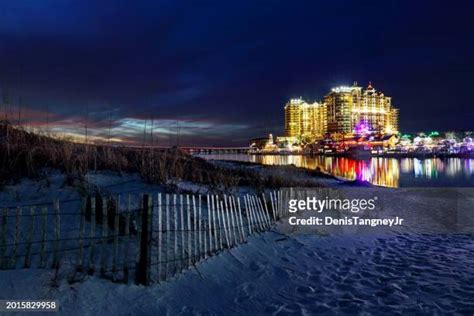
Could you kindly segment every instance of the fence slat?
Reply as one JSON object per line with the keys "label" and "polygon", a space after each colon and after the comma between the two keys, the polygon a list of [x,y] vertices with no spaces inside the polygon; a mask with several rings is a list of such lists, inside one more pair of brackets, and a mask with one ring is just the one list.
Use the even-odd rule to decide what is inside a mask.
{"label": "fence slat", "polygon": [[272,208],[273,213],[275,222],[278,221],[278,213],[276,207],[276,203],[274,195],[275,194],[274,190],[273,193],[271,190],[270,195],[270,197]]}
{"label": "fence slat", "polygon": [[194,263],[196,262],[198,256],[197,255],[197,233],[197,210],[195,200],[195,195],[192,196],[193,208],[193,220],[192,224],[193,228],[193,241],[194,251],[192,251],[193,255],[193,257],[191,261]]}
{"label": "fence slat", "polygon": [[169,272],[169,268],[168,251],[170,243],[170,223],[169,218],[170,214],[169,207],[169,203],[170,199],[169,194],[166,194],[165,199],[166,222],[166,231],[165,229],[166,237],[166,244],[164,248],[165,258],[165,278],[163,279],[167,280],[168,278]]}
{"label": "fence slat", "polygon": [[239,217],[239,212],[238,207],[236,203],[236,200],[234,196],[232,196],[231,200],[233,207],[235,219],[236,231],[236,236],[237,244],[243,243],[242,232],[241,230],[243,225],[240,220]]}
{"label": "fence slat", "polygon": [[185,236],[186,238],[185,231],[184,208],[184,198],[183,194],[180,194],[180,228],[181,232],[180,236],[181,246],[181,269],[182,271],[185,267],[186,263],[185,262]]}
{"label": "fence slat", "polygon": [[198,240],[199,247],[199,251],[198,249],[199,255],[199,259],[200,261],[203,257],[204,253],[205,253],[203,244],[202,239],[203,234],[202,229],[202,198],[200,194],[198,196],[198,236],[199,242]]}
{"label": "fence slat", "polygon": [[[241,198],[237,197],[237,202],[240,225],[241,241],[243,243],[245,239],[244,228],[243,220],[242,216],[242,212],[241,208],[240,199]],[[234,198],[234,202],[235,204],[235,200]]]}
{"label": "fence slat", "polygon": [[173,215],[174,228],[173,235],[174,239],[173,256],[173,275],[177,273],[178,271],[178,219],[178,210],[176,205],[177,203],[177,195],[173,193],[173,205],[172,209]]}
{"label": "fence slat", "polygon": [[227,201],[227,197],[225,197],[224,202],[224,206],[226,217],[226,223],[227,227],[226,231],[227,231],[229,243],[228,241],[228,246],[230,249],[233,245],[232,228],[231,213],[228,202],[227,204],[226,201]]}
{"label": "fence slat", "polygon": [[253,202],[253,196],[251,195],[249,195],[249,200],[250,212],[252,215],[252,226],[255,231],[260,231],[260,227],[258,218],[255,210],[255,206]]}
{"label": "fence slat", "polygon": [[139,255],[135,273],[136,273],[136,283],[140,285],[149,285],[149,275],[148,271],[149,265],[149,242],[150,238],[149,231],[149,205],[150,203],[148,194],[143,194],[142,198],[141,211],[141,223],[137,226],[141,227],[141,230],[139,242]]}
{"label": "fence slat", "polygon": [[221,202],[221,209],[222,215],[224,222],[224,229],[226,241],[226,247],[229,248],[231,247],[231,240],[230,233],[229,229],[230,227],[228,219],[227,196],[226,194],[223,195],[223,199]]}
{"label": "fence slat", "polygon": [[222,236],[223,232],[223,219],[220,210],[220,201],[218,196],[216,196],[216,209],[218,220],[218,226],[219,240],[219,244],[220,248],[218,249],[222,249],[223,247],[223,240]]}
{"label": "fence slat", "polygon": [[[264,228],[268,229],[271,225],[268,215],[267,209],[267,205],[263,202],[262,203],[262,199],[258,198],[258,196],[257,195],[257,199],[260,209],[261,209],[261,213],[263,218],[263,222],[264,222],[266,227]],[[263,201],[265,199],[264,195],[262,193],[263,197]]]}
{"label": "fence slat", "polygon": [[101,262],[100,275],[105,276],[106,269],[107,263],[106,261],[108,256],[107,255],[107,250],[108,228],[108,202],[106,198],[102,198],[102,228],[101,249]]}
{"label": "fence slat", "polygon": [[157,252],[157,256],[158,264],[157,262],[158,275],[157,280],[158,278],[158,282],[161,282],[162,267],[162,200],[161,193],[158,193],[157,197],[158,215],[158,235]]}
{"label": "fence slat", "polygon": [[128,284],[129,280],[129,265],[128,267],[129,259],[130,235],[130,227],[131,205],[131,198],[130,193],[127,198],[127,211],[125,215],[125,233],[124,231],[125,237],[124,253],[123,270],[123,280],[125,284]]}
{"label": "fence slat", "polygon": [[227,227],[226,232],[228,248],[230,248],[232,245],[232,239],[231,230],[230,217],[228,205],[227,196],[228,195],[224,195],[224,208],[223,208],[226,219],[226,223]]}
{"label": "fence slat", "polygon": [[191,251],[191,213],[190,196],[188,195],[186,195],[187,209],[186,211],[187,215],[187,244],[188,252],[187,250],[188,262],[188,267],[192,266],[191,265],[191,256],[192,258]]}
{"label": "fence slat", "polygon": [[261,222],[259,217],[258,214],[255,202],[255,199],[253,195],[251,195],[250,197],[250,201],[252,212],[253,210],[253,215],[255,222],[256,229],[260,232],[262,231]]}
{"label": "fence slat", "polygon": [[230,229],[229,218],[229,214],[225,204],[224,203],[225,199],[226,201],[226,197],[224,195],[224,200],[221,200],[221,210],[224,222],[224,229],[226,241],[226,247],[229,248],[231,247],[230,236],[230,232],[229,227]]}
{"label": "fence slat", "polygon": [[148,223],[147,228],[148,232],[147,247],[147,276],[146,274],[147,280],[147,284],[150,284],[151,280],[151,255],[152,251],[153,229],[153,211],[152,213],[153,207],[153,196],[152,194],[148,194],[148,210],[147,208],[148,216]]}
{"label": "fence slat", "polygon": [[[210,197],[208,193],[207,195],[207,202],[208,220],[208,225],[209,243],[209,251],[213,250],[212,249],[212,215],[211,210]],[[205,249],[205,258],[209,257],[208,256],[207,248],[207,244],[205,241],[204,245]]]}
{"label": "fence slat", "polygon": [[120,207],[120,195],[119,195],[116,200],[116,205],[114,215],[114,246],[113,250],[112,269],[112,279],[116,282],[117,263],[119,244],[119,236],[120,232],[119,229],[120,211],[119,213]]}
{"label": "fence slat", "polygon": [[263,204],[265,208],[265,213],[269,227],[270,226],[272,225],[272,220],[270,216],[270,212],[268,206],[266,198],[265,193],[262,193],[263,203]]}
{"label": "fence slat", "polygon": [[285,215],[287,214],[283,214],[284,210],[283,205],[283,199],[281,190],[278,191],[279,201],[279,206],[281,217],[287,216]]}
{"label": "fence slat", "polygon": [[253,226],[255,230],[259,232],[261,231],[260,222],[257,215],[255,207],[253,195],[252,197],[250,194],[249,199],[249,203],[251,212],[253,219]]}
{"label": "fence slat", "polygon": [[211,256],[212,255],[214,251],[218,249],[218,241],[216,225],[216,220],[218,224],[218,222],[216,217],[217,215],[215,211],[215,196],[213,195],[211,195],[211,212],[213,220],[212,227],[213,225],[213,230],[212,232],[214,236],[213,241],[213,247],[211,247],[210,252]]}
{"label": "fence slat", "polygon": [[87,198],[83,198],[81,203],[80,218],[79,239],[78,241],[79,245],[79,249],[77,265],[76,270],[78,271],[82,271],[83,269],[83,260],[84,244],[85,224],[86,210],[87,202]]}
{"label": "fence slat", "polygon": [[252,226],[252,221],[250,209],[247,195],[243,195],[245,196],[243,197],[245,206],[247,222],[248,226],[248,235],[250,235],[253,233]]}
{"label": "fence slat", "polygon": [[259,224],[261,232],[265,230],[265,225],[261,211],[259,207],[259,202],[258,204],[259,199],[258,196],[252,196],[253,201]]}
{"label": "fence slat", "polygon": [[93,274],[95,269],[94,264],[94,257],[95,253],[94,252],[95,245],[96,227],[95,229],[96,223],[96,201],[95,197],[91,197],[91,216],[90,233],[89,254],[89,267],[88,272],[89,274]]}
{"label": "fence slat", "polygon": [[274,222],[277,222],[276,212],[275,208],[275,205],[273,197],[273,193],[274,192],[270,191],[270,199],[272,211]]}
{"label": "fence slat", "polygon": [[232,241],[233,245],[236,245],[238,243],[237,239],[236,228],[237,230],[236,223],[234,213],[234,208],[232,202],[232,197],[230,196],[228,197],[230,216],[231,214],[231,221],[232,227],[231,231],[233,236],[232,237]]}
{"label": "fence slat", "polygon": [[136,229],[136,241],[135,245],[136,249],[135,258],[135,283],[138,283],[137,273],[138,273],[141,255],[141,250],[142,250],[141,246],[142,226],[140,222],[142,220],[143,216],[141,216],[143,211],[143,200],[144,194],[140,194],[138,203],[139,209],[137,213],[137,217],[135,221]]}
{"label": "fence slat", "polygon": [[[99,196],[90,198],[90,214],[87,199],[82,199],[79,223],[79,237],[73,240],[79,242],[76,270],[81,271],[85,266],[92,275],[100,257],[100,274],[111,276],[113,280],[117,280],[117,272],[121,265],[120,250],[124,250],[123,269],[123,280],[128,284],[129,272],[129,252],[136,264],[136,283],[141,284],[149,284],[151,279],[152,253],[151,242],[157,240],[157,278],[152,278],[159,282],[177,274],[220,250],[233,247],[245,242],[248,236],[258,232],[264,232],[274,225],[280,216],[285,216],[284,200],[289,191],[273,191],[259,195],[245,194],[241,205],[240,197],[232,195],[223,195],[207,194],[207,219],[200,194],[167,194],[164,202],[161,193],[157,193],[158,224],[154,220],[154,198],[147,194],[141,194],[141,212],[134,212],[131,207],[131,195],[128,196],[126,217],[120,214],[120,196],[116,196],[116,202]],[[54,221],[48,226],[48,207],[41,208],[42,224],[35,223],[37,214],[35,206],[30,207],[29,221],[22,222],[22,207],[16,208],[16,223],[9,233],[7,223],[8,209],[3,209],[2,222],[0,228],[0,268],[15,268],[20,250],[25,249],[24,268],[31,268],[33,244],[40,241],[40,267],[45,267],[48,263],[47,253],[53,253],[52,268],[59,268],[61,260],[61,233],[59,200],[55,199],[52,206]],[[41,239],[33,242],[35,227],[39,224]],[[12,237],[12,250],[7,255],[8,232]],[[87,246],[89,246],[89,260],[84,257]],[[97,232],[97,224],[102,219],[102,228]],[[90,217],[90,230],[85,226]],[[49,235],[48,228],[52,229],[53,239]],[[136,242],[131,240],[136,231]],[[26,232],[22,232],[22,227],[27,227]],[[122,218],[126,222],[124,231]],[[162,233],[167,233],[165,241]],[[86,245],[89,238],[91,245]],[[109,210],[109,206],[116,207]],[[52,241],[50,246],[47,242]]]}
{"label": "fence slat", "polygon": [[254,198],[255,200],[255,204],[260,223],[261,223],[261,227],[262,231],[265,231],[267,227],[266,225],[266,221],[265,217],[263,213],[263,207],[262,207],[260,198],[256,195]]}

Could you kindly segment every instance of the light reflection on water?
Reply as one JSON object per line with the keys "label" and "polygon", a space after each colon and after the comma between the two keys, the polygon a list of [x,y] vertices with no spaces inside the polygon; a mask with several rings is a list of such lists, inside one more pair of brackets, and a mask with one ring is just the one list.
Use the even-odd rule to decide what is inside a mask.
{"label": "light reflection on water", "polygon": [[406,158],[401,159],[374,157],[367,160],[357,160],[353,158],[293,155],[256,155],[234,154],[216,154],[214,155],[201,155],[206,159],[231,160],[253,162],[268,165],[293,165],[313,170],[318,168],[335,176],[351,180],[357,179],[367,181],[375,185],[390,187],[429,186],[448,186],[453,187],[474,186],[474,159],[449,158],[445,159],[435,158],[426,159]]}

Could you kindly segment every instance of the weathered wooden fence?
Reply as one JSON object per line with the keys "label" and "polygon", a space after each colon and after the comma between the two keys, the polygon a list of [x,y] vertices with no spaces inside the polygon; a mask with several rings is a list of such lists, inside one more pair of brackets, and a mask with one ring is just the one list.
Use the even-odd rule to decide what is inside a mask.
{"label": "weathered wooden fence", "polygon": [[260,195],[246,195],[238,197],[226,195],[148,194],[109,197],[89,197],[83,200],[74,213],[61,211],[60,201],[55,201],[49,205],[9,208],[0,209],[0,269],[35,268],[60,268],[67,266],[79,273],[97,274],[114,281],[127,283],[133,274],[136,283],[147,285],[153,282],[165,281],[205,259],[216,254],[225,249],[244,243],[250,235],[268,230],[274,223],[287,214],[283,206],[283,191],[276,191]]}

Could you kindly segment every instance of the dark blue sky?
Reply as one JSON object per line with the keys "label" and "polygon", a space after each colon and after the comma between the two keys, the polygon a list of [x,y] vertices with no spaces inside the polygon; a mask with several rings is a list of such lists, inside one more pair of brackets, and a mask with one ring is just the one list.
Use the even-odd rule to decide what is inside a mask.
{"label": "dark blue sky", "polygon": [[55,130],[81,133],[85,115],[89,112],[89,125],[93,134],[103,136],[105,127],[111,126],[112,136],[123,139],[140,139],[145,119],[154,116],[158,142],[169,144],[169,135],[179,128],[181,144],[235,145],[246,144],[249,138],[271,133],[283,134],[283,106],[288,98],[299,96],[312,100],[321,100],[331,87],[356,81],[365,86],[370,79],[374,87],[393,97],[393,104],[401,110],[400,126],[403,132],[462,129],[474,129],[474,111],[472,94],[474,89],[474,23],[472,17],[474,6],[471,1],[158,1],[101,1],[91,0],[69,1],[18,1],[0,1],[0,89],[7,92],[16,105],[21,95],[24,112],[31,124],[44,124],[46,110],[50,112],[48,119]]}

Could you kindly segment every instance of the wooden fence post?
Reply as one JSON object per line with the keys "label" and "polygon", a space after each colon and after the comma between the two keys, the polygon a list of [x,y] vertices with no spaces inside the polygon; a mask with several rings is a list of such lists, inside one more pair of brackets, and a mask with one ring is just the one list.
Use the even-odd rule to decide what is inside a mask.
{"label": "wooden fence post", "polygon": [[141,212],[142,217],[141,220],[141,231],[139,260],[136,269],[136,283],[140,285],[149,285],[148,272],[149,236],[149,219],[148,215],[149,211],[148,204],[149,206],[149,195],[144,193],[143,198]]}

